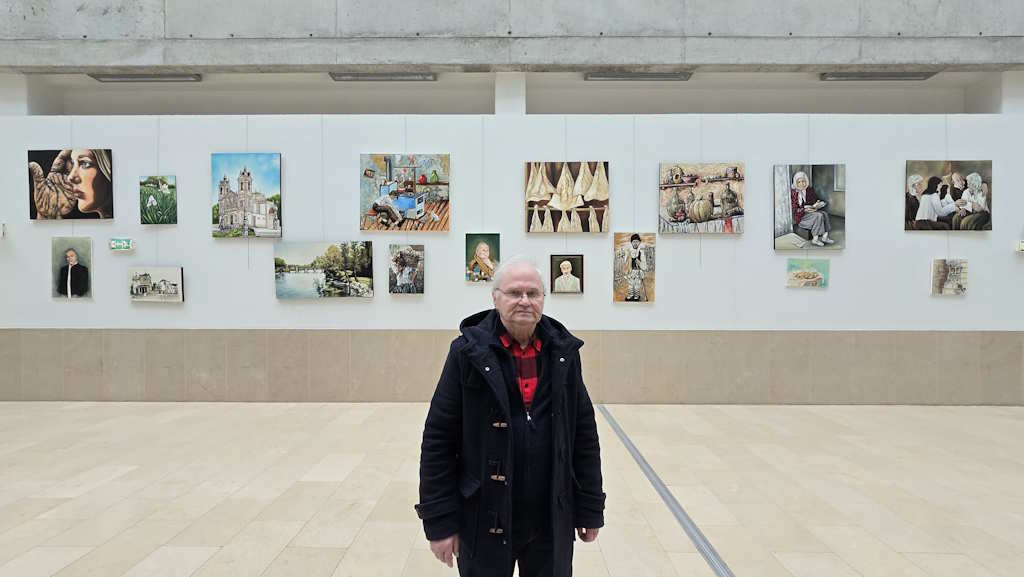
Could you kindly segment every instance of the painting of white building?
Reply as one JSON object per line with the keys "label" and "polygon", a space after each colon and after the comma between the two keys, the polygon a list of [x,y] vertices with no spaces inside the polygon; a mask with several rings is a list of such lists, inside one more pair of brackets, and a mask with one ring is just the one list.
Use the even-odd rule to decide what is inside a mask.
{"label": "painting of white building", "polygon": [[251,236],[277,238],[282,236],[281,194],[280,189],[280,153],[214,153],[211,158],[211,177],[213,181],[212,214],[213,237],[246,237]]}
{"label": "painting of white building", "polygon": [[133,302],[179,303],[184,301],[183,271],[182,267],[135,267],[129,269],[130,297]]}

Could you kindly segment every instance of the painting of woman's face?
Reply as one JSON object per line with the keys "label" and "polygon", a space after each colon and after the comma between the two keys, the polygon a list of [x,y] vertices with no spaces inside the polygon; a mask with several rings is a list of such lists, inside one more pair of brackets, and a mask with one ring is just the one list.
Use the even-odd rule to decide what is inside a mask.
{"label": "painting of woman's face", "polygon": [[562,274],[571,274],[572,268],[571,264],[568,260],[564,260],[559,266],[560,270],[561,270]]}
{"label": "painting of woman's face", "polygon": [[105,211],[110,202],[111,193],[110,183],[100,171],[93,152],[88,149],[73,149],[70,160],[70,171],[67,178],[73,189],[73,195],[77,200],[79,211],[84,213]]}
{"label": "painting of woman's face", "polygon": [[808,185],[806,178],[801,176],[796,180],[795,184],[798,191],[802,191],[806,189]]}
{"label": "painting of woman's face", "polygon": [[489,259],[490,253],[490,248],[485,242],[479,243],[475,252],[476,256],[482,259]]}

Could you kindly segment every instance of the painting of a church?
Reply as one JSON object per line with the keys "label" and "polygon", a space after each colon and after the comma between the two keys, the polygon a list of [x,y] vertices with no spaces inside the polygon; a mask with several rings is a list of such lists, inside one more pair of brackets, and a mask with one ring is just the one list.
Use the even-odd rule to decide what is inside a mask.
{"label": "painting of a church", "polygon": [[277,238],[282,237],[282,226],[280,180],[280,153],[214,153],[211,162],[211,178],[213,182],[212,215],[213,237],[246,237],[251,236]]}

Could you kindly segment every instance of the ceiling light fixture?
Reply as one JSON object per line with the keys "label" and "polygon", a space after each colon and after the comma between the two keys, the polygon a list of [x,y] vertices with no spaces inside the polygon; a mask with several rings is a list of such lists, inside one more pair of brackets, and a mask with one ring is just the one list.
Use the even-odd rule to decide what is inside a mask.
{"label": "ceiling light fixture", "polygon": [[921,81],[926,80],[934,76],[938,72],[914,71],[877,71],[873,72],[829,72],[821,73],[819,77],[821,81]]}
{"label": "ceiling light fixture", "polygon": [[150,82],[154,83],[171,82],[202,82],[202,74],[193,74],[187,73],[183,74],[169,73],[167,74],[89,74],[87,75],[100,82],[130,82],[141,83]]}
{"label": "ceiling light fixture", "polygon": [[589,72],[584,74],[584,81],[687,81],[692,77],[692,72]]}
{"label": "ceiling light fixture", "polygon": [[369,81],[373,82],[416,81],[427,81],[432,82],[437,80],[437,75],[432,72],[405,72],[383,73],[336,72],[331,72],[330,75],[334,81]]}

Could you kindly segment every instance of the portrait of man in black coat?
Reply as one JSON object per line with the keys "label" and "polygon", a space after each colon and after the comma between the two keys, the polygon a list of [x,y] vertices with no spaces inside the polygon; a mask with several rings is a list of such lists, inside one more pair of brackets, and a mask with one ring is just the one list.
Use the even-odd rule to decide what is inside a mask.
{"label": "portrait of man in black coat", "polygon": [[494,276],[493,307],[462,320],[461,334],[452,343],[425,421],[421,450],[418,513],[434,556],[451,567],[455,559],[461,576],[511,576],[516,562],[521,577],[564,577],[572,574],[573,543],[578,535],[583,542],[593,542],[604,522],[605,495],[602,480],[600,448],[593,405],[583,381],[579,351],[583,343],[559,322],[543,314],[545,291],[539,270],[527,259],[515,256],[500,265]]}
{"label": "portrait of man in black coat", "polygon": [[73,248],[68,248],[64,253],[66,264],[60,269],[56,287],[57,293],[63,297],[82,297],[88,294],[90,285],[89,278],[89,271],[87,267],[79,262],[79,257],[77,251]]}

